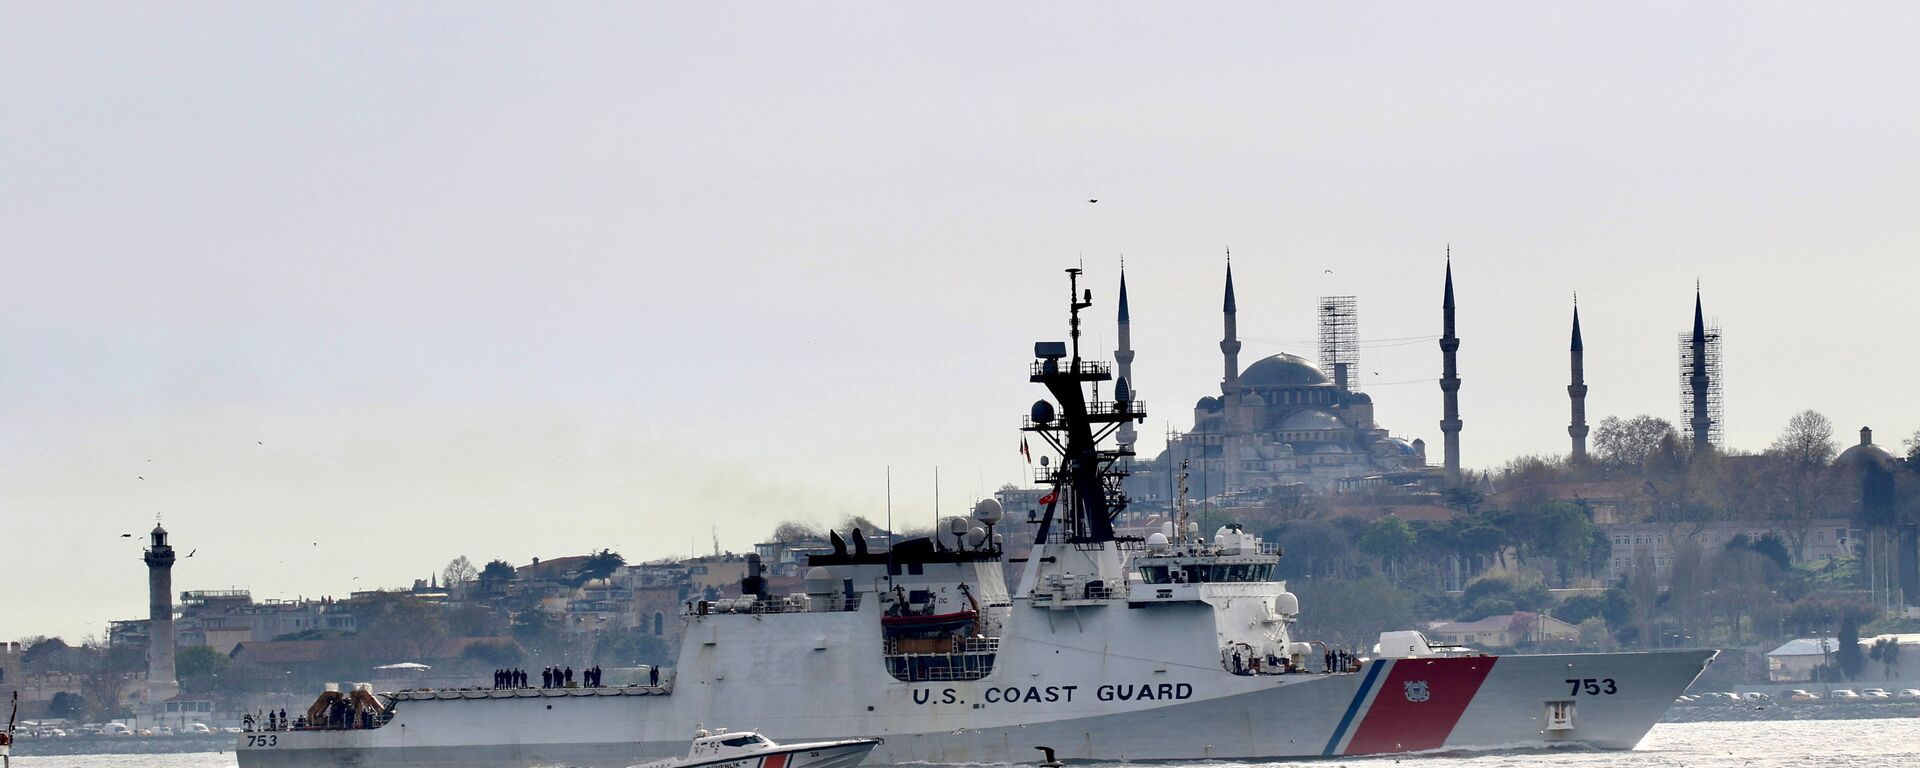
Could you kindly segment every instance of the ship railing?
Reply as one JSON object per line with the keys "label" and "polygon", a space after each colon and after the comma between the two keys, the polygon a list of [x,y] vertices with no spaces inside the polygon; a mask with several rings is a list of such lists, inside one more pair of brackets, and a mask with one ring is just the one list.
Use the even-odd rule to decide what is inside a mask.
{"label": "ship railing", "polygon": [[934,651],[901,651],[899,639],[888,639],[884,641],[883,652],[888,657],[939,656],[998,653],[1001,639],[994,637],[967,637],[954,639],[948,650]]}
{"label": "ship railing", "polygon": [[1111,363],[1102,361],[1080,360],[1076,369],[1074,361],[1064,359],[1056,361],[1047,361],[1035,360],[1030,367],[1030,374],[1034,376],[1051,375],[1057,373],[1068,373],[1091,376],[1111,376]]}
{"label": "ship railing", "polygon": [[1094,401],[1086,404],[1087,413],[1091,416],[1145,416],[1145,406],[1143,400],[1129,400],[1125,401]]}
{"label": "ship railing", "polygon": [[690,605],[691,615],[730,614],[747,614],[754,615],[820,612],[857,612],[860,608],[862,594],[849,595],[835,594],[825,599],[825,609],[815,606],[819,599],[801,595],[794,595],[757,599],[745,597],[706,601],[692,601]]}
{"label": "ship railing", "polygon": [[890,675],[903,682],[956,681],[980,680],[993,672],[996,655],[989,653],[928,653],[888,655],[885,659]]}

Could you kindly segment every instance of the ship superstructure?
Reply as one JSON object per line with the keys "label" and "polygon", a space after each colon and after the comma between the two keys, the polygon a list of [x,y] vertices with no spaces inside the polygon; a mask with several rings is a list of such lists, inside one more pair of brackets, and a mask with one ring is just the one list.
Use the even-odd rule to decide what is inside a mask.
{"label": "ship superstructure", "polygon": [[[1387,633],[1368,659],[1292,636],[1302,605],[1272,573],[1280,550],[1233,525],[1205,534],[1181,515],[1145,537],[1120,535],[1113,524],[1128,502],[1121,486],[1128,447],[1102,447],[1121,425],[1144,420],[1145,408],[1107,366],[1079,355],[1079,313],[1093,302],[1069,269],[1069,339],[1036,344],[1029,379],[1047,390],[1021,424],[1053,449],[1042,478],[1051,486],[1025,557],[1008,557],[999,503],[987,499],[927,537],[872,549],[861,531],[832,535],[833,552],[811,556],[801,594],[770,595],[754,561],[738,598],[689,604],[677,664],[654,685],[624,687],[395,692],[377,697],[374,713],[320,727],[241,735],[240,765],[536,766],[617,767],[679,753],[701,724],[738,723],[785,742],[881,736],[870,763],[1024,762],[1043,744],[1066,760],[1251,759],[1558,744],[1630,749],[1713,657],[1712,650],[1497,657],[1430,645],[1415,631]],[[1017,565],[1018,583],[1010,590],[1002,575],[1004,564]]]}

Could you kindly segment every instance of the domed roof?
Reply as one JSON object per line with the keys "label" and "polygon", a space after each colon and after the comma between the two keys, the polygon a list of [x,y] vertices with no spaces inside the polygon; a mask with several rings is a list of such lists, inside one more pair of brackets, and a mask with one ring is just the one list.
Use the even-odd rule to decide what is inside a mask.
{"label": "domed roof", "polygon": [[1257,361],[1244,370],[1241,376],[1241,385],[1252,388],[1275,387],[1301,387],[1331,384],[1330,378],[1308,361],[1295,355],[1280,353]]}
{"label": "domed roof", "polygon": [[1871,429],[1862,427],[1860,443],[1845,449],[1835,460],[1834,465],[1855,468],[1860,467],[1867,463],[1879,464],[1884,467],[1893,465],[1897,460],[1885,450],[1872,443]]}
{"label": "domed roof", "polygon": [[1194,406],[1195,410],[1206,411],[1212,411],[1221,410],[1222,404],[1219,399],[1210,396],[1206,396],[1199,399]]}
{"label": "domed roof", "polygon": [[1338,418],[1324,411],[1312,410],[1302,410],[1286,417],[1278,427],[1282,430],[1310,431],[1321,430],[1339,430],[1347,428]]}

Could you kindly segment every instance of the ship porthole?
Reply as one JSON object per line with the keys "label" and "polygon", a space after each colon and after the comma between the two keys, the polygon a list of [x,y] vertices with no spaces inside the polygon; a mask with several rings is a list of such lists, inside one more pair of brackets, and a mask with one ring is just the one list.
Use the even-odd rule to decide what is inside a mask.
{"label": "ship porthole", "polygon": [[551,704],[547,704],[545,708],[548,710],[550,710],[553,708]]}

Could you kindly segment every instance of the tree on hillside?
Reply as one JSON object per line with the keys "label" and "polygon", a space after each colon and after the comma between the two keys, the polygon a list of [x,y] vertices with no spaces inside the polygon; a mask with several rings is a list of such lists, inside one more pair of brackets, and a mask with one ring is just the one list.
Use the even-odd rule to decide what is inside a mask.
{"label": "tree on hillside", "polygon": [[1786,427],[1769,449],[1769,453],[1775,454],[1804,465],[1827,465],[1837,453],[1832,424],[1824,415],[1809,409],[1791,417]]}
{"label": "tree on hillside", "polygon": [[1550,557],[1556,561],[1559,578],[1564,587],[1576,567],[1583,569],[1588,561],[1588,552],[1595,545],[1594,528],[1586,510],[1575,504],[1556,501],[1541,506],[1535,513],[1537,521],[1534,526],[1532,547],[1536,553]]}
{"label": "tree on hillside", "polygon": [[1860,640],[1857,620],[1848,616],[1842,622],[1839,634],[1839,645],[1835,655],[1835,661],[1848,680],[1856,679],[1863,669],[1865,660],[1860,648]]}
{"label": "tree on hillside", "polygon": [[484,583],[492,584],[497,583],[503,584],[515,578],[517,573],[514,567],[506,561],[499,559],[495,559],[488,562],[477,576]]}
{"label": "tree on hillside", "polygon": [[232,661],[228,656],[209,646],[194,646],[179,650],[175,655],[176,675],[182,691],[190,693],[222,693],[235,690],[240,682],[234,674]]}
{"label": "tree on hillside", "polygon": [[1340,528],[1324,520],[1301,520],[1291,522],[1263,534],[1263,540],[1279,543],[1285,554],[1277,567],[1282,578],[1321,577],[1339,576],[1350,551],[1349,540]]}
{"label": "tree on hillside", "polygon": [[1899,663],[1900,646],[1895,638],[1883,637],[1876,640],[1872,646],[1869,653],[1871,659],[1880,662],[1883,666],[1883,676],[1889,679],[1895,679],[1895,669]]}
{"label": "tree on hillside", "polygon": [[1320,639],[1335,645],[1351,648],[1369,648],[1376,642],[1381,632],[1414,626],[1418,618],[1414,615],[1406,592],[1395,588],[1379,575],[1358,579],[1310,579],[1289,586],[1298,594],[1304,609],[1301,617],[1302,629],[1299,636]]}
{"label": "tree on hillside", "polygon": [[354,648],[360,657],[357,661],[375,664],[415,661],[426,651],[434,648],[448,637],[442,614],[411,594],[403,592],[374,592],[353,596],[351,605],[358,629],[354,637]]}
{"label": "tree on hillside", "polygon": [[1378,559],[1389,578],[1397,581],[1397,563],[1413,549],[1416,542],[1414,532],[1406,522],[1397,516],[1390,514],[1369,524],[1357,543],[1362,551]]}
{"label": "tree on hillside", "polygon": [[606,578],[626,563],[624,557],[607,549],[603,549],[599,552],[590,555],[570,581],[572,586],[578,587],[589,581]]}
{"label": "tree on hillside", "polygon": [[73,650],[78,665],[82,688],[95,715],[102,719],[108,718],[121,709],[121,702],[146,664],[145,655],[137,649],[124,645],[114,648],[105,640],[89,636],[80,647]]}
{"label": "tree on hillside", "polygon": [[468,558],[462,555],[449,562],[442,573],[442,584],[449,590],[463,589],[465,584],[477,579],[479,572]]}
{"label": "tree on hillside", "polygon": [[60,691],[55,693],[48,703],[48,714],[52,717],[74,721],[83,720],[89,711],[87,699],[79,694],[67,691]]}
{"label": "tree on hillside", "polygon": [[774,529],[771,540],[776,543],[793,544],[816,540],[825,538],[818,527],[809,522],[794,520],[789,520],[779,523]]}
{"label": "tree on hillside", "polygon": [[1659,448],[1663,439],[1672,436],[1677,438],[1677,433],[1670,422],[1650,415],[1640,415],[1625,420],[1612,416],[1605,418],[1596,428],[1593,439],[1596,457],[1604,464],[1615,468],[1636,469],[1644,465]]}
{"label": "tree on hillside", "polygon": [[23,649],[21,657],[21,661],[29,673],[36,672],[74,672],[75,660],[72,653],[73,648],[60,637],[34,636],[22,640]]}

